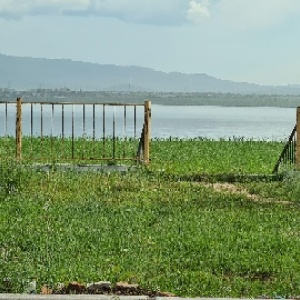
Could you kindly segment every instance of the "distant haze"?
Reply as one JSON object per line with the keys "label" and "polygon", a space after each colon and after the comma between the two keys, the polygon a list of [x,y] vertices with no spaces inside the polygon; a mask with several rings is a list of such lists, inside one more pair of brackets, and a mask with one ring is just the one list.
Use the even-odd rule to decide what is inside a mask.
{"label": "distant haze", "polygon": [[177,72],[168,73],[142,67],[130,66],[102,65],[83,62],[78,62],[65,59],[46,59],[15,57],[0,54],[0,88],[10,88],[20,90],[25,90],[41,88],[46,89],[53,89],[68,88],[72,90],[118,91],[128,91],[133,92],[137,91],[164,92],[207,92],[236,93],[247,94],[251,93],[264,94],[300,94],[300,86],[280,86],[276,87],[234,82],[215,78],[206,74],[185,74]]}
{"label": "distant haze", "polygon": [[[0,53],[13,56],[55,59],[68,59],[94,63],[102,65],[137,66],[167,73],[174,72],[189,74],[207,74],[216,78],[238,82],[246,82],[264,85],[300,85],[300,29],[300,0],[294,0],[0,0]],[[180,89],[199,89],[204,87],[192,87],[199,84],[199,75],[192,77],[173,76],[172,82],[178,80]],[[132,78],[134,86],[147,88],[176,88],[177,83],[171,84],[161,73],[162,87],[157,86],[159,82],[147,85]],[[205,87],[214,88],[216,83],[205,77]],[[50,84],[44,73],[39,84]],[[79,77],[71,79],[61,76],[67,85]],[[95,86],[90,77],[86,88]],[[78,86],[83,85],[83,79],[79,78]],[[229,82],[224,83],[222,89],[226,90]],[[181,82],[186,78],[190,83]],[[12,85],[14,79],[10,77]]]}

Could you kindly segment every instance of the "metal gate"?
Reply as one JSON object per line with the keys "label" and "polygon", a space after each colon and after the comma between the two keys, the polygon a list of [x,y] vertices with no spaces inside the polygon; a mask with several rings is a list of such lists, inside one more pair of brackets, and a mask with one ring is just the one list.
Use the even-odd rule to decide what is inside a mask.
{"label": "metal gate", "polygon": [[2,137],[1,147],[9,156],[15,155],[18,160],[37,162],[55,162],[74,161],[79,162],[104,161],[140,161],[148,164],[150,159],[151,110],[151,101],[146,101],[142,104],[99,103],[25,102],[19,97],[16,102],[2,102],[1,116],[3,125],[0,133]]}
{"label": "metal gate", "polygon": [[273,173],[278,173],[279,171],[286,170],[295,170],[299,171],[300,169],[300,107],[297,107],[296,112],[296,124],[293,129],[286,144],[285,145],[275,166],[273,170]]}

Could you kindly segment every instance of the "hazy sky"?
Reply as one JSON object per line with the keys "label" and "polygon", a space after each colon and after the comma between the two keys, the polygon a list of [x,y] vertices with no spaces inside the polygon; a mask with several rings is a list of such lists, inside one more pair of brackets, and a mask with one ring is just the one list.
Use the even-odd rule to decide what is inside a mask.
{"label": "hazy sky", "polygon": [[186,73],[204,73],[223,79],[275,85],[286,84],[300,84],[300,0],[0,0],[0,53],[10,55],[50,58],[64,58],[103,64],[132,65],[146,67],[165,72],[176,71]]}

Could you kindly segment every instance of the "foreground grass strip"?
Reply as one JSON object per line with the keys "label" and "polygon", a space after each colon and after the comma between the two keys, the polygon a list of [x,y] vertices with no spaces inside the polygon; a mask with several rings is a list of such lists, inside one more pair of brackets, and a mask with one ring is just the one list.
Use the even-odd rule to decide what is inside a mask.
{"label": "foreground grass strip", "polygon": [[200,178],[202,173],[208,175],[221,174],[225,174],[229,175],[233,178],[247,174],[258,174],[262,175],[271,174],[284,145],[284,143],[280,142],[256,141],[239,139],[227,140],[221,140],[217,141],[205,139],[174,139],[170,138],[169,140],[154,140],[151,144],[151,168],[155,170],[159,169],[167,174],[182,176],[186,178]]}
{"label": "foreground grass strip", "polygon": [[39,172],[20,170],[18,180],[11,175],[17,186],[10,190],[1,189],[0,212],[0,278],[11,278],[14,283],[13,292],[22,292],[24,281],[33,278],[37,279],[39,289],[44,283],[52,284],[71,281],[88,282],[101,280],[138,282],[144,288],[165,290],[181,296],[250,297],[279,295],[283,296],[300,295],[300,267],[299,261],[300,249],[300,212],[292,207],[280,204],[252,202],[242,194],[217,191],[196,183],[167,181],[162,177],[145,172],[122,175],[115,173],[110,174]]}
{"label": "foreground grass strip", "polygon": [[[238,178],[251,174],[259,176],[263,176],[270,175],[284,146],[284,142],[257,141],[238,139],[216,141],[212,140],[199,138],[191,139],[171,139],[153,139],[151,143],[151,160],[150,169],[155,172],[159,171],[166,176],[175,176],[186,179],[192,178],[199,179],[203,174],[210,175],[217,175],[230,178],[234,181]],[[75,163],[100,163],[96,160],[89,160],[89,158],[105,158],[113,161],[112,155],[112,139],[105,140],[105,150],[103,147],[103,141],[99,140],[94,142],[90,140],[78,139],[75,142],[74,151],[72,152],[72,143],[69,139],[62,140],[58,138],[45,138],[41,139],[35,138],[24,138],[22,156],[24,162],[39,161],[45,163],[61,163],[73,161]],[[135,159],[138,146],[138,140],[132,139],[127,141],[117,140],[115,158],[117,160],[122,157],[122,150],[126,149],[126,155]],[[16,152],[14,139],[10,138],[2,138],[0,141],[0,153],[4,153],[7,158],[14,158]],[[132,164],[132,162],[123,161],[122,163]],[[74,154],[74,160],[72,160],[72,153]]]}

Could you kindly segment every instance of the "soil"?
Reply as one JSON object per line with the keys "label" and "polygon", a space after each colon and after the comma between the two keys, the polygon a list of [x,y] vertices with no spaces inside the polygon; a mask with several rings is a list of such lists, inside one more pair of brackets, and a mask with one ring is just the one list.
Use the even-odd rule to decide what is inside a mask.
{"label": "soil", "polygon": [[218,183],[199,183],[207,187],[212,187],[215,191],[220,192],[225,192],[233,194],[240,194],[247,197],[250,200],[254,202],[269,203],[274,203],[288,205],[294,205],[295,203],[291,201],[278,200],[269,198],[262,198],[261,196],[254,194],[249,193],[246,189],[241,188],[231,183],[220,183],[216,182]]}

